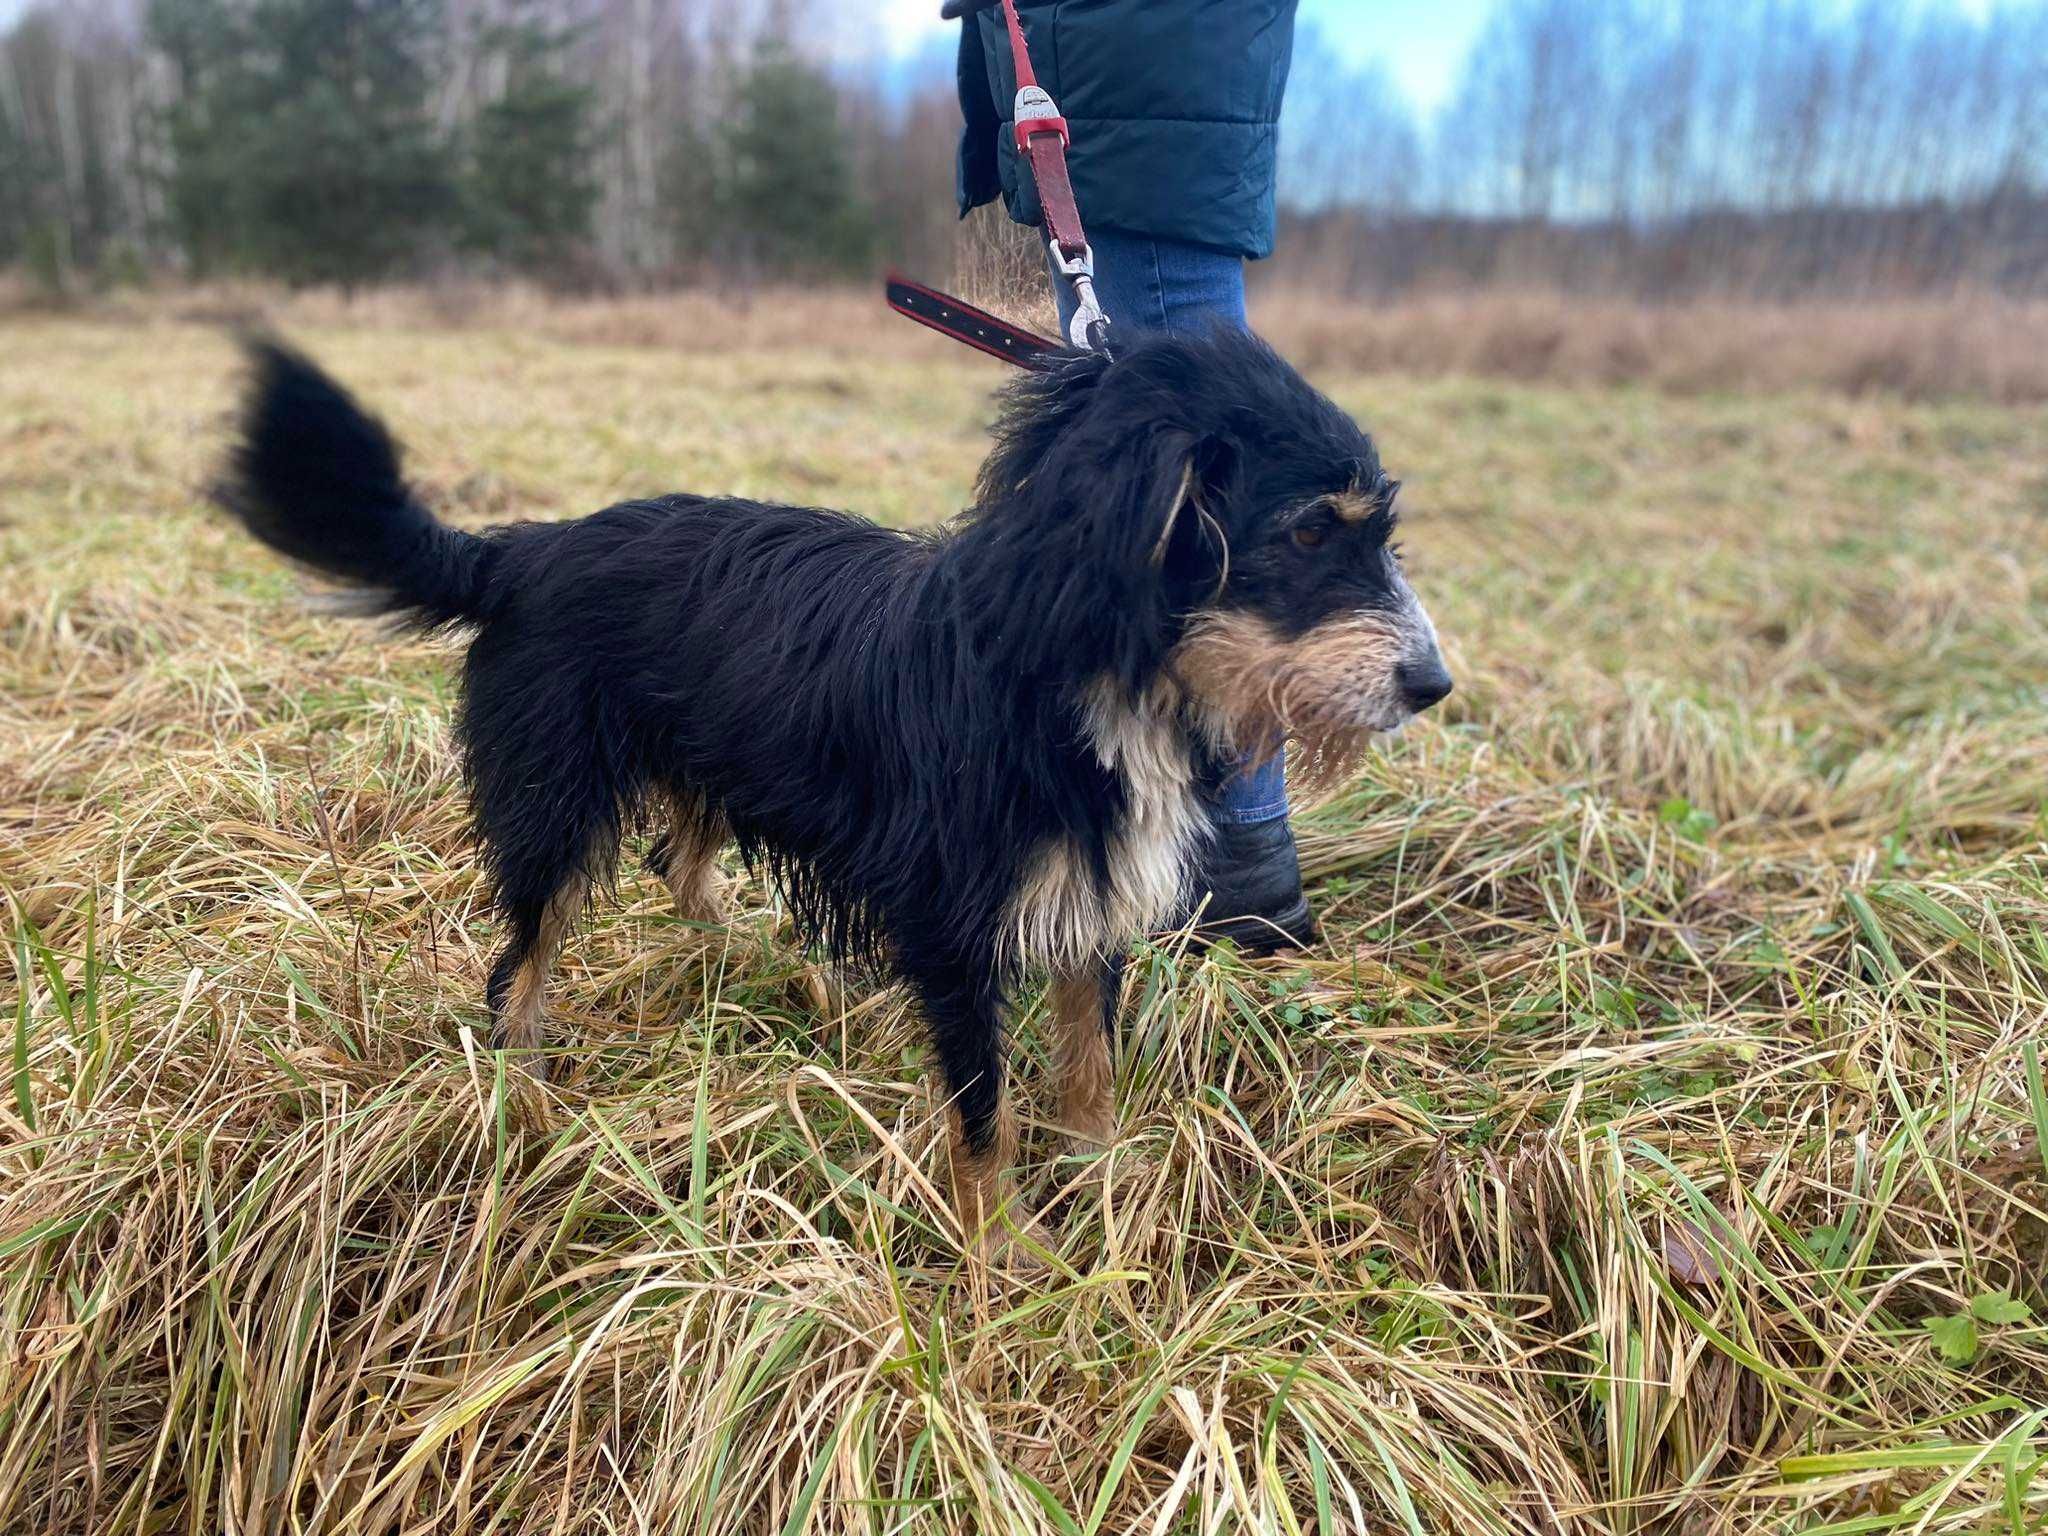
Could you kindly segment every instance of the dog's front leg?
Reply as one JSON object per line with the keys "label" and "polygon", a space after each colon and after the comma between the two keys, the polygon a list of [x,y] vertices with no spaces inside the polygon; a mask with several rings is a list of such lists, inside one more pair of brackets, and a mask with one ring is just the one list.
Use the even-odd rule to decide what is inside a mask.
{"label": "dog's front leg", "polygon": [[1114,1142],[1116,1129],[1112,1055],[1113,1033],[1125,960],[1121,952],[1093,963],[1055,974],[1047,997],[1054,1040],[1058,1123],[1080,1152],[1102,1152]]}
{"label": "dog's front leg", "polygon": [[969,1245],[986,1259],[1002,1254],[1029,1223],[1029,1214],[1008,1201],[1010,1182],[1007,1176],[1016,1154],[1017,1129],[1006,1086],[1000,990],[990,969],[956,962],[907,968],[919,992],[941,1067],[952,1113],[951,1176],[956,1209]]}

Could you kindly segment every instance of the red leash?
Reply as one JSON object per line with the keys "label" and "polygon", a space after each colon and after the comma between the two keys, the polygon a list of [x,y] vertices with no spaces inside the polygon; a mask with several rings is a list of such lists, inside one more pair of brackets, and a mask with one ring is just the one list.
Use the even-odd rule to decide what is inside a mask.
{"label": "red leash", "polygon": [[[1000,0],[1009,36],[1017,85],[1012,124],[1017,148],[1030,164],[1042,209],[1049,257],[1055,273],[1071,287],[1076,303],[1066,331],[1069,345],[1107,353],[1109,323],[1095,296],[1093,256],[1082,224],[1065,160],[1071,132],[1050,95],[1038,84],[1014,0]],[[1024,367],[1060,344],[1014,326],[946,294],[891,273],[884,290],[891,309],[967,344]],[[990,0],[948,0],[941,15],[953,19],[984,7]]]}
{"label": "red leash", "polygon": [[1059,350],[1060,342],[1009,322],[953,296],[892,271],[885,280],[885,298],[891,310],[976,349],[1021,367],[1036,367],[1042,355]]}

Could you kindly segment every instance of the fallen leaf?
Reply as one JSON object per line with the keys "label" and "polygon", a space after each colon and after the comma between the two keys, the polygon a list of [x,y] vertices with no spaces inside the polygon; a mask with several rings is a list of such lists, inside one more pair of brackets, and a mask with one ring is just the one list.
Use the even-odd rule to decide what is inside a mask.
{"label": "fallen leaf", "polygon": [[1717,1284],[1722,1277],[1722,1268],[1706,1236],[1690,1222],[1675,1220],[1666,1222],[1663,1240],[1664,1258],[1667,1269],[1673,1279],[1685,1284],[1704,1287]]}

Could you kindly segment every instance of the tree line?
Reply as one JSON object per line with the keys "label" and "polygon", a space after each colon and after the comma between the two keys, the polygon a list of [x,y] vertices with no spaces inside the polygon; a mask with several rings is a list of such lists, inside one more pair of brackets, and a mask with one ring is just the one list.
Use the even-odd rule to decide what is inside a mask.
{"label": "tree line", "polygon": [[[957,123],[945,50],[892,64],[850,45],[864,9],[795,0],[38,0],[0,39],[0,259],[63,291],[157,272],[357,284],[450,271],[524,274],[575,287],[682,281],[712,273],[797,278],[863,273],[886,259],[943,277],[956,260],[950,164]],[[1445,102],[1426,114],[1314,27],[1301,28],[1282,135],[1283,267],[1294,279],[1358,291],[1501,282],[1644,292],[1920,289],[1964,282],[2048,292],[2048,2],[2027,0],[1970,12],[1925,0],[1499,0]]]}
{"label": "tree line", "polygon": [[1376,69],[1347,69],[1327,47],[1298,48],[1282,139],[1283,185],[1294,220],[1281,249],[1306,276],[1347,289],[1392,291],[1419,284],[1516,284],[1657,295],[1711,290],[1774,297],[1811,292],[1924,291],[1968,283],[2027,293],[2048,292],[2048,2],[2011,0],[1979,13],[1927,0],[1499,0],[1467,57],[1454,91],[1429,123],[1419,121]]}
{"label": "tree line", "polygon": [[574,286],[684,274],[714,263],[788,277],[863,269],[876,255],[892,205],[861,172],[890,158],[911,117],[862,109],[834,73],[796,48],[797,8],[620,0],[58,0],[31,8],[0,42],[0,264],[21,264],[58,289],[166,268],[197,278],[249,275],[352,285],[450,270],[522,273]]}

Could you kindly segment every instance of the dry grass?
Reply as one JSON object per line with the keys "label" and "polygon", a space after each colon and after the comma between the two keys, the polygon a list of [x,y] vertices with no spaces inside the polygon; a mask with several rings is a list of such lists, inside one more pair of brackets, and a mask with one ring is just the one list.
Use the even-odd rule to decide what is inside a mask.
{"label": "dry grass", "polygon": [[[736,282],[632,294],[576,297],[518,281],[469,283],[453,280],[424,285],[393,285],[348,292],[333,288],[286,290],[272,284],[224,282],[149,290],[126,290],[84,302],[67,313],[96,323],[140,327],[269,324],[297,327],[429,331],[509,332],[574,346],[646,348],[683,355],[797,351],[835,359],[870,356],[910,362],[946,355],[926,330],[891,314],[881,305],[879,280],[871,286],[785,287]],[[962,295],[1052,333],[1057,324],[1045,285],[1020,290],[1013,268],[990,263]],[[0,274],[0,320],[55,317],[47,302]]]}
{"label": "dry grass", "polygon": [[[2048,415],[1802,396],[1712,400],[1335,375],[1414,492],[1410,556],[1464,684],[1451,707],[1301,819],[1327,945],[1305,959],[1258,964],[1150,947],[1134,965],[1117,1065],[1127,1142],[1106,1197],[1073,1191],[1051,1213],[1065,1268],[1037,1290],[983,1292],[962,1270],[935,1183],[938,1126],[903,999],[844,987],[782,942],[774,901],[736,870],[730,928],[683,925],[638,871],[567,957],[555,1014],[574,1050],[556,1087],[532,1089],[481,1047],[482,893],[463,849],[448,740],[447,655],[300,613],[292,580],[200,508],[227,398],[228,347],[207,329],[157,320],[15,322],[0,345],[0,864],[11,932],[0,1083],[0,1528],[9,1531],[1136,1532],[2026,1532],[2048,1520],[2048,1170],[2039,1047],[2048,981]],[[796,496],[923,520],[965,495],[992,367],[909,342],[856,371],[838,351],[659,350],[396,320],[300,335],[405,426],[420,477],[456,518],[569,515],[625,493],[680,485]]]}
{"label": "dry grass", "polygon": [[[1817,389],[1854,396],[1917,400],[1978,399],[2016,405],[2048,404],[2048,303],[1973,292],[1936,299],[1886,298],[1776,304],[1739,300],[1701,300],[1660,305],[1500,290],[1419,294],[1382,301],[1347,300],[1277,280],[1255,284],[1252,311],[1257,326],[1304,366],[1335,374],[1393,373],[1409,378],[1480,377],[1577,384],[1641,383],[1679,395]],[[260,284],[119,294],[88,306],[95,319],[116,324],[239,323],[255,318],[332,328],[511,331],[568,344],[654,348],[685,355],[788,350],[838,358],[931,359],[935,343],[910,322],[887,317],[870,288],[693,288],[630,296],[572,298],[525,285],[446,282],[435,286],[287,293]],[[1030,246],[984,224],[969,246],[961,294],[1051,335],[1058,328]],[[0,315],[36,312],[29,293],[0,276]]]}
{"label": "dry grass", "polygon": [[1803,387],[1927,400],[1966,396],[2020,405],[2048,402],[2048,302],[1974,293],[1939,299],[1877,298],[1808,301],[1790,304],[1704,299],[1662,305],[1495,290],[1405,297],[1388,302],[1336,301],[1315,292],[1277,289],[1260,296],[1259,323],[1308,366],[1400,373],[1412,377],[1464,375],[1578,383],[1643,382],[1671,392],[1776,391]]}

